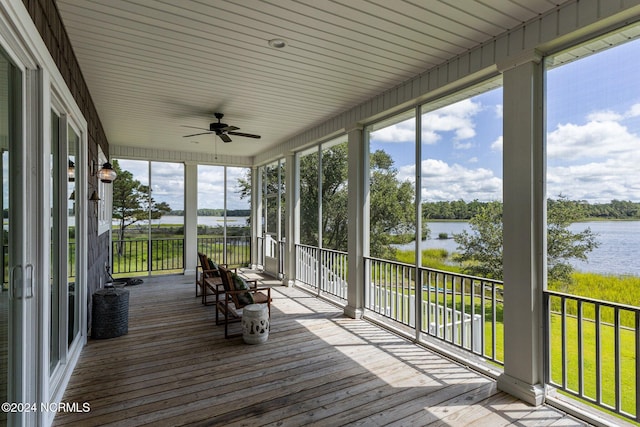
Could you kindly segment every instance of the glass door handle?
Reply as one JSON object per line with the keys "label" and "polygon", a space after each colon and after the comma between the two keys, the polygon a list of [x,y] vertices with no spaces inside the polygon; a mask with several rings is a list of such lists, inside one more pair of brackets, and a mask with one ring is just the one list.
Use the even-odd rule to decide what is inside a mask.
{"label": "glass door handle", "polygon": [[[34,268],[32,264],[27,264],[25,268],[21,265],[16,265],[11,268],[9,272],[10,290],[9,298],[18,300],[25,299],[29,299],[33,297],[33,291],[34,277],[33,272]],[[27,273],[26,284],[24,275],[25,271]],[[25,290],[25,284],[27,285]]]}
{"label": "glass door handle", "polygon": [[26,284],[28,285],[26,289],[26,292],[24,298],[27,299],[33,298],[34,294],[34,268],[33,264],[27,264],[25,268],[26,280]]}
{"label": "glass door handle", "polygon": [[10,299],[21,299],[23,287],[21,282],[22,278],[22,274],[23,270],[22,265],[16,265],[11,267],[9,271],[9,284],[10,282],[9,291],[10,291],[9,296]]}

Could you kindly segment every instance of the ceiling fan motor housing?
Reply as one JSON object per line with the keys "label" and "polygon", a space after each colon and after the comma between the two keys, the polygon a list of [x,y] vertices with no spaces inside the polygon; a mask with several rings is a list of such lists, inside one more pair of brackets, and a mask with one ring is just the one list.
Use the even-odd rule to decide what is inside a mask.
{"label": "ceiling fan motor housing", "polygon": [[210,124],[209,130],[213,132],[216,132],[228,127],[228,125],[223,123],[215,122],[211,123]]}

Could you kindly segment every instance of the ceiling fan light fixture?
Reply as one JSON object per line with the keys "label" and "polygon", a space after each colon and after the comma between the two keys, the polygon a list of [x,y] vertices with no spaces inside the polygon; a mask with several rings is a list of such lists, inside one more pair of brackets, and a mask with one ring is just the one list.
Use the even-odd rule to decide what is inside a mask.
{"label": "ceiling fan light fixture", "polygon": [[275,38],[277,39],[272,39],[268,41],[269,46],[273,47],[271,48],[281,49],[285,47],[286,47],[287,44],[285,40]]}

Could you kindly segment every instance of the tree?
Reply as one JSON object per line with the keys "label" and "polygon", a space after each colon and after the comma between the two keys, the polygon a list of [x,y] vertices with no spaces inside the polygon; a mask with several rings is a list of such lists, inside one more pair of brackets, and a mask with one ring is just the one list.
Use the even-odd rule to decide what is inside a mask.
{"label": "tree", "polygon": [[117,174],[117,178],[113,183],[113,202],[112,217],[119,221],[118,238],[118,254],[122,255],[122,242],[124,238],[125,229],[138,221],[145,220],[150,218],[157,219],[163,215],[171,211],[170,206],[165,202],[156,203],[151,196],[150,190],[149,186],[141,184],[139,180],[135,180],[132,173],[121,169],[117,160],[114,160],[112,165]]}
{"label": "tree", "polygon": [[[348,195],[347,182],[348,174],[347,149],[347,143],[343,142],[322,151],[322,183],[321,188],[322,210],[322,247],[337,250],[346,251],[348,242],[347,221],[347,199]],[[301,212],[300,235],[301,241],[313,245],[318,245],[318,153],[316,153],[302,157],[300,163],[300,182]]]}
{"label": "tree", "polygon": [[[392,244],[398,242],[402,237],[413,241],[415,234],[414,185],[409,182],[401,182],[397,177],[397,171],[393,166],[393,160],[385,151],[379,150],[370,155],[370,256],[392,258],[394,251]],[[348,212],[347,203],[348,199],[347,178],[348,172],[347,143],[343,142],[322,151],[322,187],[321,191],[322,203],[322,247],[337,250],[346,251],[348,242]],[[318,245],[318,167],[318,152],[301,158],[300,163],[300,198],[301,212],[300,235],[301,241],[307,244]],[[240,181],[240,193],[242,197],[251,197],[250,178]],[[423,232],[427,233],[426,223]]]}
{"label": "tree", "polygon": [[494,279],[502,279],[503,269],[503,244],[502,221],[502,203],[496,201],[487,204],[474,216],[469,221],[473,234],[466,230],[453,236],[460,252],[457,256],[457,260],[463,264],[463,272],[472,275]]}
{"label": "tree", "polygon": [[400,181],[397,177],[398,170],[393,167],[393,158],[383,150],[376,150],[370,157],[370,256],[394,260],[395,250],[392,244],[397,242],[404,236],[405,240],[412,241],[415,237],[415,193],[413,183],[406,181]]}
{"label": "tree", "polygon": [[569,225],[585,216],[585,203],[569,201],[565,196],[560,195],[557,200],[548,200],[548,209],[547,220],[548,224],[547,237],[547,263],[549,280],[568,284],[573,269],[567,260],[576,259],[586,261],[588,253],[598,246],[595,234],[588,228],[580,232],[575,233],[568,230]]}
{"label": "tree", "polygon": [[[547,221],[547,257],[548,277],[549,281],[563,283],[570,283],[573,268],[568,260],[575,259],[586,260],[588,253],[597,247],[596,235],[588,228],[580,232],[572,232],[567,227],[584,216],[584,203],[571,201],[561,195],[557,200],[548,200]],[[493,202],[484,206],[470,221],[472,233],[465,231],[453,236],[461,252],[457,258],[464,264],[463,269],[465,273],[488,278],[503,279],[503,243],[502,220],[502,202]]]}

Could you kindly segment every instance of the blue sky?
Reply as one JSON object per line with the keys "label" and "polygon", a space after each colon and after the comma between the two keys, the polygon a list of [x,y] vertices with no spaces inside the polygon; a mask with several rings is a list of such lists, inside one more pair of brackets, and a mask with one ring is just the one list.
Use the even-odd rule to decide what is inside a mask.
{"label": "blue sky", "polygon": [[[640,176],[637,172],[640,164],[640,85],[636,82],[640,71],[640,41],[633,41],[552,69],[547,72],[546,126],[547,130],[547,194],[552,197],[562,194],[572,198],[601,204],[614,199],[640,201]],[[422,197],[424,201],[453,200],[502,200],[502,89],[498,88],[425,114],[422,119],[422,168],[423,172]],[[392,155],[400,179],[414,181],[415,171],[414,124],[412,119],[375,131],[371,136],[371,149],[383,149]],[[154,163],[153,188],[155,200],[167,201],[173,209],[183,209],[183,165]],[[223,185],[222,167],[201,166],[198,173],[199,185],[199,208],[221,208]],[[121,166],[133,172],[147,182],[146,162],[122,161]],[[247,209],[248,201],[239,199],[234,191],[229,192],[228,209]],[[244,170],[240,168],[229,168],[229,182],[234,183]]]}
{"label": "blue sky", "polygon": [[[554,198],[560,194],[594,203],[603,203],[614,199],[640,201],[640,177],[637,172],[640,161],[640,86],[637,82],[640,69],[640,41],[634,41],[549,70],[547,76],[546,124],[547,128],[547,195]],[[423,115],[422,146],[422,197],[423,201],[459,200],[502,200],[502,89],[496,89]],[[371,149],[383,149],[393,155],[399,178],[413,181],[415,176],[413,123],[411,119],[371,133]]]}

